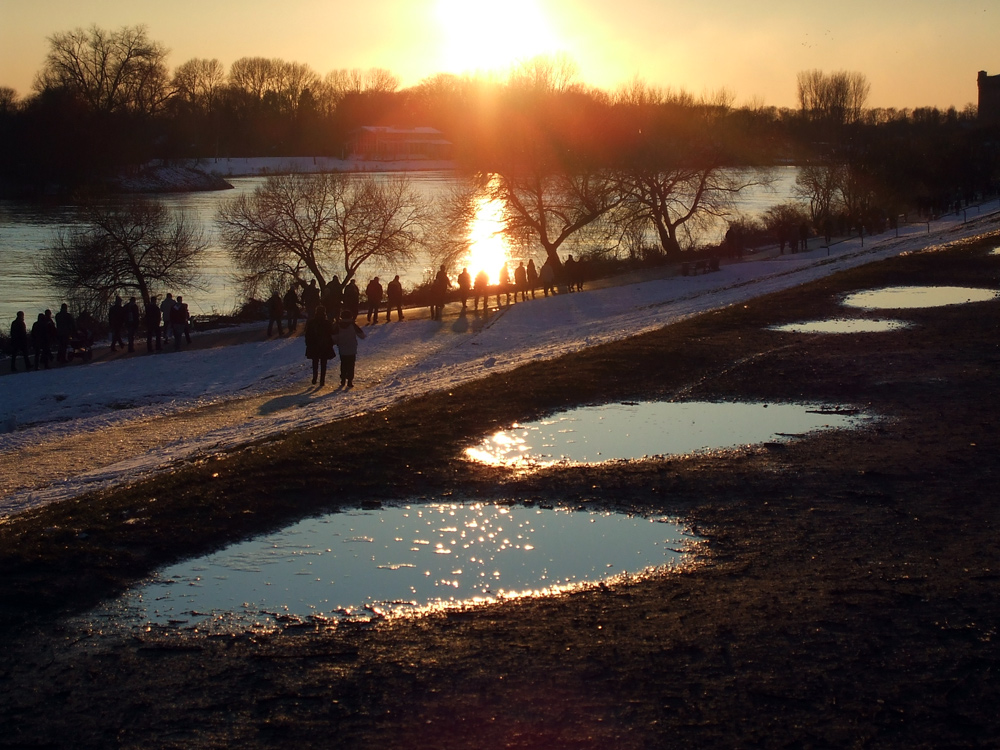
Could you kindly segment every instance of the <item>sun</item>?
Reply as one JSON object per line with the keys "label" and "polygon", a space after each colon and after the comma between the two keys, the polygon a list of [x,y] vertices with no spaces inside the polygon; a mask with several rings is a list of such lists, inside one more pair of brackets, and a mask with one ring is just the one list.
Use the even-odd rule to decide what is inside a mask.
{"label": "sun", "polygon": [[542,54],[559,52],[560,46],[559,39],[537,0],[506,0],[502,2],[485,2],[481,0],[437,0],[436,15],[442,32],[443,42],[441,61],[444,70],[455,73],[497,71],[508,69],[516,62]]}

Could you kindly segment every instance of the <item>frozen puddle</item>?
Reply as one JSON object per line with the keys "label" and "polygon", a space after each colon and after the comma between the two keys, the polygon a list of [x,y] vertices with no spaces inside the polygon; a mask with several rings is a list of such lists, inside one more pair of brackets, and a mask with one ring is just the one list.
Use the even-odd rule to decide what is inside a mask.
{"label": "frozen puddle", "polygon": [[902,330],[911,327],[910,323],[904,321],[848,318],[838,318],[827,320],[811,321],[772,326],[768,330],[797,333],[847,334],[888,332]]}
{"label": "frozen puddle", "polygon": [[317,618],[343,619],[407,613],[423,608],[471,604],[495,599],[548,593],[657,567],[678,565],[693,537],[672,521],[619,514],[546,509],[532,507],[457,503],[390,507],[374,511],[343,512],[308,519],[287,528],[160,571],[156,577],[88,618],[135,625],[154,624],[181,627],[250,627]]}
{"label": "frozen puddle", "polygon": [[907,287],[892,287],[849,294],[843,298],[842,304],[851,307],[867,309],[904,309],[927,308],[986,301],[997,299],[1000,293],[990,289],[948,286],[934,287],[909,286]]}
{"label": "frozen puddle", "polygon": [[559,463],[594,463],[612,460],[645,458],[658,455],[684,455],[694,452],[733,448],[800,436],[819,429],[849,429],[859,426],[866,418],[853,409],[839,409],[813,404],[780,403],[642,402],[585,407],[555,414],[539,421],[517,425],[488,437],[478,445],[467,449],[466,455],[473,460],[492,465],[518,465],[542,467]]}

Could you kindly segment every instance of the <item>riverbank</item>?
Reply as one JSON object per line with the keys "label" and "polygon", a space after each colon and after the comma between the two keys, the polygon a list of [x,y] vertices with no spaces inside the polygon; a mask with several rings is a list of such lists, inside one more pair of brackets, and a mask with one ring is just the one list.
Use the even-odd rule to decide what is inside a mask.
{"label": "riverbank", "polygon": [[404,400],[456,387],[475,379],[657,329],[699,313],[746,302],[761,295],[793,287],[847,269],[989,230],[996,224],[991,214],[969,223],[953,216],[936,221],[930,235],[925,227],[908,227],[905,235],[851,240],[793,255],[764,254],[721,265],[720,272],[678,277],[669,268],[612,278],[581,293],[543,297],[478,314],[451,309],[442,322],[412,316],[406,322],[372,327],[362,347],[358,387],[347,392],[313,389],[309,383],[311,375],[300,340],[266,336],[262,324],[244,345],[121,356],[110,361],[17,375],[16,389],[0,400],[0,480],[0,517],[167,472],[209,456],[358,414],[386,409]]}
{"label": "riverbank", "polygon": [[[778,333],[770,325],[844,315],[839,296],[857,290],[906,284],[1000,287],[1000,261],[989,238],[872,263],[621,340],[512,369],[203,462],[145,483],[19,516],[0,526],[0,592],[5,622],[0,744],[141,747],[478,747],[991,747],[1000,742],[996,580],[1000,566],[995,485],[1000,435],[991,418],[998,401],[1000,301],[897,313],[915,325],[892,333],[837,336]],[[695,567],[574,594],[489,605],[414,619],[350,626],[317,620],[230,634],[166,629],[120,633],[62,618],[160,565],[320,511],[378,499],[444,497],[489,502],[527,501],[677,515],[707,540]],[[576,404],[650,398],[777,401],[792,399],[856,405],[883,417],[869,429],[717,453],[520,473],[474,465],[461,458],[462,448],[489,430]]]}
{"label": "riverbank", "polygon": [[303,156],[299,157],[212,157],[164,162],[153,162],[148,166],[169,166],[173,165],[199,170],[222,177],[237,177],[260,176],[275,174],[298,174],[340,172],[380,172],[453,171],[456,166],[455,161],[425,159],[396,161],[361,159],[343,159],[321,156]]}

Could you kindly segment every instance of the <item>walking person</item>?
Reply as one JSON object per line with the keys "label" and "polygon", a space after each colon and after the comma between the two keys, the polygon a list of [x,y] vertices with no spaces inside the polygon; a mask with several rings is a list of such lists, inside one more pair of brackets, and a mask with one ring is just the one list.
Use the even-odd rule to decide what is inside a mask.
{"label": "walking person", "polygon": [[326,284],[322,294],[322,303],[326,309],[328,319],[335,323],[339,318],[343,295],[343,290],[338,276],[334,275],[332,279]]}
{"label": "walking person", "polygon": [[537,287],[539,280],[538,272],[533,259],[529,259],[528,265],[526,271],[527,283],[533,300],[535,297],[535,288]]}
{"label": "walking person", "polygon": [[52,356],[52,347],[56,345],[58,340],[58,330],[51,309],[46,309],[44,313],[47,330],[49,346],[49,355],[50,361]]}
{"label": "walking person", "polygon": [[171,331],[171,312],[175,304],[172,294],[168,292],[160,305],[162,328],[162,337],[165,344],[169,340]]}
{"label": "walking person", "polygon": [[143,317],[146,330],[147,353],[152,353],[154,350],[154,338],[155,340],[155,351],[162,351],[161,323],[162,314],[155,295],[152,295],[145,307]]}
{"label": "walking person", "polygon": [[335,338],[341,361],[340,369],[341,379],[341,386],[353,387],[358,346],[358,340],[366,338],[365,332],[355,322],[355,317],[350,311],[345,309],[342,313],[335,334]]}
{"label": "walking person", "polygon": [[522,260],[514,272],[514,279],[515,283],[514,292],[514,301],[517,302],[518,291],[521,293],[522,302],[527,300],[527,290],[528,286],[527,277],[527,270]]}
{"label": "walking person", "polygon": [[57,361],[61,363],[67,362],[67,350],[69,345],[69,341],[76,331],[76,326],[75,321],[71,313],[69,313],[67,304],[63,303],[59,311],[55,316],[55,321],[58,347],[57,350]]}
{"label": "walking person", "polygon": [[345,310],[350,313],[352,319],[356,318],[360,309],[360,290],[354,278],[352,278],[344,289],[342,297],[342,314]]}
{"label": "walking person", "polygon": [[178,295],[176,299],[176,307],[179,308],[179,316],[182,322],[182,329],[186,343],[191,344],[191,337],[190,333],[191,329],[191,319],[188,306],[183,300],[182,296]]}
{"label": "walking person", "polygon": [[35,352],[35,360],[33,369],[38,370],[40,365],[44,365],[45,370],[50,368],[50,331],[49,324],[44,313],[39,313],[36,321],[32,327],[30,336],[32,345]]}
{"label": "walking person", "polygon": [[112,351],[116,350],[116,345],[124,348],[125,344],[122,340],[122,331],[125,321],[125,314],[121,296],[116,296],[115,301],[109,310],[108,318],[111,338],[111,347]]}
{"label": "walking person", "polygon": [[550,291],[555,295],[555,271],[550,259],[546,259],[540,271],[540,280],[545,297],[549,296]]}
{"label": "walking person", "polygon": [[174,350],[179,352],[181,344],[181,340],[184,334],[186,320],[186,306],[183,306],[182,297],[178,296],[171,310],[170,317],[170,321],[174,342]]}
{"label": "walking person", "polygon": [[128,343],[127,351],[131,353],[134,352],[134,342],[138,331],[140,319],[140,311],[134,296],[131,296],[129,302],[124,306],[125,326]]}
{"label": "walking person", "polygon": [[366,288],[367,312],[367,322],[372,323],[374,318],[374,324],[378,322],[379,311],[383,296],[383,288],[377,276],[369,282]]}
{"label": "walking person", "polygon": [[437,273],[431,288],[431,305],[430,307],[432,320],[441,320],[448,289],[450,288],[450,281],[444,265],[442,264]]}
{"label": "walking person", "polygon": [[[287,319],[289,335],[295,332],[297,328],[297,322],[300,316],[299,299],[296,293],[294,283],[286,293],[282,301]],[[310,317],[310,311],[306,309],[305,313],[306,317]]]}
{"label": "walking person", "polygon": [[390,321],[393,308],[397,310],[399,322],[404,319],[402,308],[403,300],[403,291],[401,282],[398,273],[387,285],[387,299],[386,322]]}
{"label": "walking person", "polygon": [[499,281],[497,289],[497,306],[501,308],[501,295],[506,294],[506,305],[510,306],[510,273],[506,262],[504,262],[500,269],[499,276]]}
{"label": "walking person", "polygon": [[301,295],[301,301],[307,318],[311,316],[314,309],[320,302],[320,291],[316,284],[316,278],[310,280],[309,284],[303,291]]}
{"label": "walking person", "polygon": [[485,269],[481,269],[476,275],[473,288],[474,294],[474,312],[478,312],[479,297],[482,297],[484,306],[483,310],[484,314],[488,311],[489,276]]}
{"label": "walking person", "polygon": [[269,320],[267,331],[267,336],[270,337],[274,326],[276,323],[279,337],[283,335],[282,318],[284,312],[282,299],[277,290],[274,290],[268,302]]}
{"label": "walking person", "polygon": [[306,323],[304,334],[306,349],[306,358],[311,359],[313,372],[312,383],[317,384],[317,379],[320,387],[324,386],[328,360],[334,358],[333,323],[328,319],[325,306],[319,303]]}
{"label": "walking person", "polygon": [[570,253],[564,263],[563,270],[563,275],[566,288],[568,292],[576,291],[578,270],[576,261]]}
{"label": "walking person", "polygon": [[11,372],[17,372],[16,361],[19,354],[23,355],[26,370],[30,371],[32,368],[29,356],[29,338],[25,319],[25,315],[23,311],[18,311],[15,318],[10,327],[11,351]]}
{"label": "walking person", "polygon": [[467,268],[463,268],[457,279],[458,286],[463,311],[467,310],[467,300],[470,295],[472,280]]}

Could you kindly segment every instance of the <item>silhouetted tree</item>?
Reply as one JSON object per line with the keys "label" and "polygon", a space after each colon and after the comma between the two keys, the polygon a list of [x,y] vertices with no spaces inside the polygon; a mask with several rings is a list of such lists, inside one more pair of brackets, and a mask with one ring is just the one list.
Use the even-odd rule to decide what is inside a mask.
{"label": "silhouetted tree", "polygon": [[182,214],[172,214],[165,205],[140,198],[133,198],[123,203],[92,200],[84,205],[85,226],[59,235],[54,247],[44,253],[38,264],[38,271],[65,296],[82,309],[101,310],[118,294],[139,296],[147,303],[157,285],[174,291],[198,288],[199,265],[207,244],[200,231],[193,228]]}
{"label": "silhouetted tree", "polygon": [[217,219],[223,242],[237,269],[245,297],[249,299],[272,287],[286,286],[290,280],[302,280],[306,270],[323,286],[332,274],[342,270],[341,283],[349,281],[366,261],[377,260],[393,267],[411,261],[414,248],[421,243],[428,218],[427,205],[412,189],[405,176],[382,178],[339,173],[328,174],[271,176],[251,194],[233,198],[220,208]]}
{"label": "silhouetted tree", "polygon": [[149,39],[145,26],[124,27],[109,32],[94,25],[89,30],[79,29],[55,34],[49,38],[49,51],[34,84],[35,90],[65,89],[80,97],[92,111],[103,113],[126,112],[152,114],[160,110],[170,94],[166,64],[167,48]]}
{"label": "silhouetted tree", "polygon": [[752,186],[766,184],[771,180],[766,170],[741,164],[739,151],[727,147],[726,132],[721,125],[728,111],[729,95],[723,92],[713,99],[702,101],[693,106],[666,101],[658,96],[636,97],[634,91],[626,101],[639,103],[623,105],[623,118],[635,131],[623,148],[616,171],[617,188],[622,199],[613,220],[630,229],[645,224],[654,230],[664,254],[675,258],[681,251],[681,234],[714,219],[730,217],[735,211],[735,201],[742,191]]}
{"label": "silhouetted tree", "polygon": [[864,74],[857,72],[839,71],[827,74],[820,70],[800,71],[797,78],[797,90],[801,111],[810,118],[825,121],[834,125],[850,124],[860,120],[870,92],[870,84]]}

